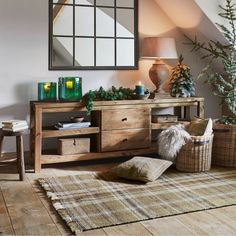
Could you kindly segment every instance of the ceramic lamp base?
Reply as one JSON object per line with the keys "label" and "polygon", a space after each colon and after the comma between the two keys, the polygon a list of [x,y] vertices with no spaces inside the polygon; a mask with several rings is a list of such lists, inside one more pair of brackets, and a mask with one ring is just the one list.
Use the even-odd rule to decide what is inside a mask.
{"label": "ceramic lamp base", "polygon": [[153,92],[161,93],[165,93],[165,87],[164,87],[169,78],[169,69],[165,63],[160,60],[156,60],[154,64],[152,66],[149,71],[149,76],[151,80],[156,87],[156,90]]}

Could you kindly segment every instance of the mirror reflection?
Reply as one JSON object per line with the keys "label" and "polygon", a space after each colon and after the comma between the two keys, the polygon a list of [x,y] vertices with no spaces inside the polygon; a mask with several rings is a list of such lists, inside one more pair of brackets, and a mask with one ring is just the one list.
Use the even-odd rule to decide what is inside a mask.
{"label": "mirror reflection", "polygon": [[[72,6],[54,5],[53,12],[53,35],[65,35],[69,36],[73,35],[73,27],[67,27],[73,25],[73,8]],[[64,14],[61,14],[62,13]]]}
{"label": "mirror reflection", "polygon": [[96,0],[96,6],[94,0],[50,0],[50,32],[49,65],[50,69],[137,69],[137,49],[137,1],[133,0],[116,0],[116,6],[114,0]]}
{"label": "mirror reflection", "polygon": [[94,66],[94,39],[92,38],[76,38],[75,41],[75,58],[76,66]]}
{"label": "mirror reflection", "polygon": [[[53,0],[53,3],[64,4],[73,4],[73,0]],[[79,0],[77,0],[77,1],[78,1]]]}
{"label": "mirror reflection", "polygon": [[99,6],[114,6],[114,0],[96,0],[96,5]]}
{"label": "mirror reflection", "polygon": [[96,32],[97,36],[106,37],[114,37],[115,34],[114,29],[114,9],[106,8],[98,8],[97,6],[96,11]]}
{"label": "mirror reflection", "polygon": [[117,65],[120,66],[134,66],[134,62],[133,57],[135,49],[135,44],[133,39],[118,39],[117,42]]}
{"label": "mirror reflection", "polygon": [[134,11],[129,9],[117,9],[117,20],[116,24],[117,30],[117,36],[120,37],[134,37]]}
{"label": "mirror reflection", "polygon": [[[76,5],[75,12],[75,35],[78,36],[94,36],[94,9],[90,7],[77,7]],[[81,24],[81,22],[86,22],[86,24]]]}
{"label": "mirror reflection", "polygon": [[94,0],[75,0],[75,4],[86,5],[94,5]]}
{"label": "mirror reflection", "polygon": [[133,8],[134,6],[134,0],[116,0],[116,3],[118,7],[129,7]]}
{"label": "mirror reflection", "polygon": [[97,39],[96,42],[97,45],[96,50],[96,56],[97,66],[114,66],[115,64],[115,58],[114,53],[115,55],[114,44],[114,39]]}
{"label": "mirror reflection", "polygon": [[53,43],[52,58],[53,66],[58,67],[65,66],[69,66],[67,67],[73,66],[73,58],[72,54],[73,48],[73,40],[72,38],[62,37],[54,37],[53,39]]}

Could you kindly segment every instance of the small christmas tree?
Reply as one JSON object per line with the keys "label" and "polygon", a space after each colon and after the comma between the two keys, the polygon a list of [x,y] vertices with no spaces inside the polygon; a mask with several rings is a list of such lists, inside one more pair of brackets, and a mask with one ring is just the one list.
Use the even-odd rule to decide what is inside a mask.
{"label": "small christmas tree", "polygon": [[193,80],[193,78],[190,72],[190,68],[182,63],[184,58],[183,57],[181,54],[179,58],[179,62],[173,69],[173,73],[172,71],[170,82],[171,96],[176,97],[190,97],[195,96],[195,84]]}
{"label": "small christmas tree", "polygon": [[[216,23],[225,37],[228,41],[228,44],[223,44],[218,41],[211,40],[207,42],[200,42],[195,35],[195,39],[191,39],[185,35],[188,40],[188,44],[193,46],[192,51],[197,51],[201,49],[207,53],[201,58],[210,58],[209,62],[203,69],[198,78],[206,76],[206,80],[212,87],[213,92],[216,96],[220,97],[227,106],[232,115],[226,116],[222,116],[222,118],[218,121],[223,124],[236,124],[236,27],[235,23],[236,19],[236,6],[233,0],[226,0],[225,6],[218,5],[222,12],[218,14],[228,22],[228,24],[220,24]],[[215,71],[213,63],[217,58],[223,64],[225,75],[222,75]]]}

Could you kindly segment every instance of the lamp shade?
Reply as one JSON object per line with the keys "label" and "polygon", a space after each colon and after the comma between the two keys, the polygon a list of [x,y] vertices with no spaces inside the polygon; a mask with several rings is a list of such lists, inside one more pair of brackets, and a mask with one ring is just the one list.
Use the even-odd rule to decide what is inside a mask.
{"label": "lamp shade", "polygon": [[174,59],[178,58],[177,54],[175,41],[174,38],[160,37],[149,37],[144,39],[142,43],[141,57],[143,58],[156,59]]}

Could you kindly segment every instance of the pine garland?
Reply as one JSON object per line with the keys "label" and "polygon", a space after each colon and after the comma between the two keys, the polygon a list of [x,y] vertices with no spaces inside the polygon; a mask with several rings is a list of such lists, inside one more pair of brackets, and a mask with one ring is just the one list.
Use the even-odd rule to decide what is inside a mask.
{"label": "pine garland", "polygon": [[190,68],[182,63],[184,58],[183,57],[181,54],[179,58],[179,63],[173,69],[170,80],[171,96],[176,97],[190,97],[195,96],[195,84],[193,80],[193,78],[190,72]]}
{"label": "pine garland", "polygon": [[[209,58],[210,60],[206,67],[202,71],[198,77],[199,78],[206,76],[206,80],[212,87],[214,95],[221,97],[223,101],[227,106],[229,110],[232,114],[231,116],[223,117],[221,119],[222,123],[232,124],[236,124],[236,28],[235,24],[236,16],[236,11],[235,4],[232,3],[232,0],[226,0],[225,7],[218,5],[222,12],[218,14],[220,16],[228,21],[229,29],[224,25],[216,23],[229,43],[227,46],[217,41],[211,40],[208,42],[199,42],[196,36],[193,40],[185,35],[188,40],[187,44],[193,46],[192,51],[197,51],[202,48],[206,53],[202,58]],[[226,76],[223,76],[215,72],[212,65],[213,61],[217,59],[220,59],[223,65]]]}
{"label": "pine garland", "polygon": [[83,100],[84,100],[87,111],[87,115],[90,115],[91,111],[92,111],[94,99],[95,100],[103,101],[104,100],[109,101],[119,100],[132,99],[133,93],[134,95],[134,90],[133,90],[129,88],[125,88],[121,87],[117,88],[113,86],[112,87],[111,89],[107,90],[105,90],[102,86],[97,90],[91,90],[83,96]]}

